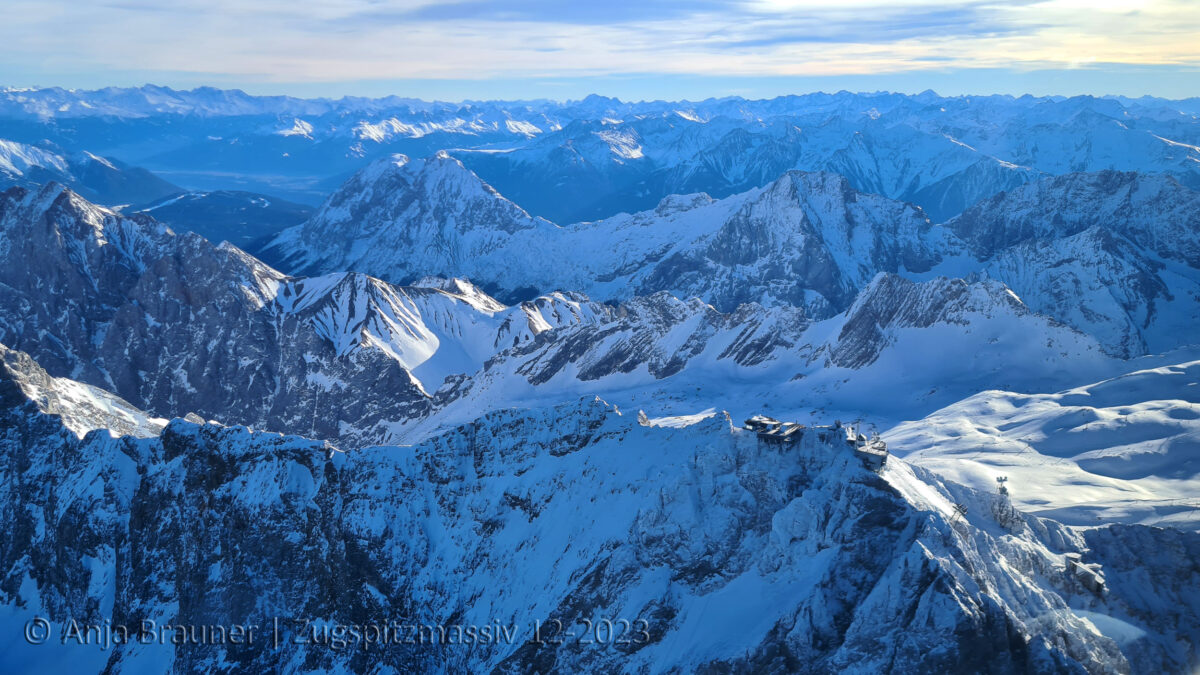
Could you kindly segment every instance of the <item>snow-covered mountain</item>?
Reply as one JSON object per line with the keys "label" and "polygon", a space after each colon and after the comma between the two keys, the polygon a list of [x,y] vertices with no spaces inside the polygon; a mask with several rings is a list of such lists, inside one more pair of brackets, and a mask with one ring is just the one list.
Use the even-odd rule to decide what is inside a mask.
{"label": "snow-covered mountain", "polygon": [[179,192],[180,188],[141,168],[128,166],[117,160],[98,156],[86,151],[70,154],[0,138],[0,188],[15,186],[36,187],[47,182],[54,181],[69,185],[79,193],[96,202],[108,205],[124,205],[151,200]]}
{"label": "snow-covered mountain", "polygon": [[[590,391],[630,404],[683,413],[705,399],[747,416],[764,404],[806,417],[824,409],[859,411],[864,390],[884,386],[915,392],[888,412],[898,420],[919,416],[980,390],[999,386],[1029,392],[1070,385],[1097,373],[1111,373],[1114,361],[1096,340],[1028,310],[1009,290],[995,282],[973,283],[940,278],[916,283],[886,272],[870,278],[847,311],[822,317],[796,307],[750,303],[724,313],[699,299],[683,300],[665,291],[608,305],[575,293],[554,293],[506,306],[465,281],[422,279],[402,288],[358,272],[289,278],[227,243],[216,246],[193,234],[177,235],[143,214],[127,217],[88,203],[62,187],[50,186],[37,193],[12,189],[0,211],[5,255],[44,261],[41,276],[9,264],[0,278],[12,291],[0,305],[0,341],[33,355],[49,372],[106,388],[163,418],[194,412],[206,418],[358,444],[420,438],[439,428],[515,402],[544,403]],[[871,203],[866,196],[836,211],[819,198],[844,199],[844,185],[830,175],[788,175],[770,190],[751,195],[715,234],[761,223],[767,233],[786,232],[789,221],[809,228],[811,240],[830,247],[861,207],[856,237],[866,233]],[[917,243],[927,223],[901,204],[897,213],[911,217]],[[676,223],[676,231],[703,237],[697,218]],[[678,218],[730,202],[726,200],[679,211],[659,209]],[[50,269],[69,292],[50,291],[41,283]],[[759,246],[766,256],[798,246],[793,243]],[[832,222],[809,220],[805,210],[842,217]],[[635,216],[626,222],[631,242],[643,224]],[[804,185],[821,189],[816,195],[796,196]],[[466,173],[455,161],[442,157],[443,166]],[[740,386],[710,387],[732,376]],[[533,226],[562,233],[551,224],[530,220]]]}
{"label": "snow-covered mountain", "polygon": [[789,172],[766,187],[715,201],[705,194],[668,197],[653,210],[560,227],[530,216],[445,153],[415,162],[401,156],[379,161],[353,178],[308,222],[282,233],[261,252],[265,258],[294,273],[317,274],[347,268],[402,283],[425,273],[468,278],[505,300],[518,300],[555,289],[578,289],[598,300],[621,300],[665,290],[681,298],[696,296],[729,313],[744,303],[798,306],[819,320],[845,310],[875,274],[888,271],[919,280],[935,275],[991,277],[1005,283],[1029,307],[1096,338],[1107,352],[1125,358],[1194,343],[1191,327],[1200,319],[1199,194],[1166,176],[1105,172],[1048,177],[984,200],[943,225],[931,225],[920,209],[882,197],[858,192],[834,174]]}
{"label": "snow-covered mountain", "polygon": [[[0,306],[0,341],[27,352],[53,374],[72,377],[115,392],[145,408],[170,416],[188,412],[324,437],[356,434],[361,428],[341,428],[349,422],[368,428],[381,419],[421,414],[428,397],[413,374],[437,349],[439,336],[447,332],[464,341],[442,351],[442,362],[469,351],[471,335],[464,336],[456,311],[470,328],[477,313],[488,319],[500,308],[468,287],[458,293],[429,288],[397,289],[359,275],[333,275],[315,280],[290,279],[230,245],[215,246],[194,234],[177,235],[144,215],[125,217],[89,203],[63,187],[51,185],[34,194],[17,188],[5,193],[0,215],[4,230],[0,245],[5,268],[0,279],[9,289]],[[16,263],[20,260],[39,260],[38,273]]]}
{"label": "snow-covered mountain", "polygon": [[[435,414],[400,427],[401,439],[421,438],[440,426],[467,422],[483,411],[514,404],[543,405],[583,392],[600,395],[623,408],[639,407],[669,415],[685,415],[710,406],[747,416],[766,410],[781,418],[816,421],[831,416],[849,419],[869,413],[880,421],[910,419],[984,389],[1006,387],[1031,393],[1084,380],[1096,373],[1118,373],[1123,362],[1108,356],[1095,340],[1030,310],[998,282],[971,283],[942,278],[919,283],[882,273],[868,285],[848,312],[817,322],[795,308],[766,308],[750,303],[727,315],[698,300],[682,301],[664,292],[617,305],[596,305],[589,321],[567,324],[497,353],[469,378],[451,380],[435,397]],[[879,391],[905,391],[902,397],[880,398]]]}
{"label": "snow-covered mountain", "polygon": [[[175,419],[156,439],[77,437],[37,406],[0,370],[0,424],[21,439],[5,434],[0,497],[13,523],[0,541],[5,661],[14,666],[40,664],[46,646],[22,642],[20,628],[34,617],[108,626],[254,625],[261,639],[244,644],[193,645],[146,639],[100,648],[66,641],[55,657],[76,671],[283,669],[338,671],[384,668],[430,672],[635,669],[651,671],[816,669],[1178,672],[1197,662],[1197,534],[1135,526],[1074,529],[1013,511],[1005,497],[956,486],[892,457],[877,474],[865,466],[843,428],[808,429],[799,442],[771,446],[721,416],[636,421],[595,399],[546,409],[500,411],[418,445],[343,452],[320,442]],[[363,645],[364,627],[395,621],[417,641],[420,629],[439,645],[475,625],[472,649],[431,649],[428,644]],[[613,636],[587,628],[612,621]]]}
{"label": "snow-covered mountain", "polygon": [[[1194,101],[871,94],[631,103],[594,96],[581,101],[427,103],[402,99],[315,101],[207,90],[0,91],[0,112],[18,185],[0,193],[0,504],[11,521],[0,537],[0,666],[17,672],[55,666],[79,672],[880,672],[1193,672],[1200,664],[1196,434],[1200,271],[1197,108]],[[71,167],[58,147],[109,148],[191,175],[252,186],[244,171],[284,185],[342,184],[309,218],[250,251],[187,231],[201,213],[226,233],[241,212],[275,196],[201,191],[122,208],[100,206],[63,183],[30,186],[38,167]],[[56,638],[70,620],[107,626],[252,624],[288,645],[26,644],[34,616],[49,619]],[[397,620],[428,635],[492,635],[473,646],[356,645],[370,625]],[[806,425],[761,434],[736,422],[761,413]],[[603,218],[545,220],[556,208]],[[876,430],[893,453],[882,465]]]}
{"label": "snow-covered mountain", "polygon": [[1130,173],[1102,172],[1045,178],[979,203],[945,225],[963,239],[981,262],[984,273],[1005,283],[1031,308],[1057,318],[1100,339],[1115,354],[1125,357],[1163,351],[1194,342],[1193,330],[1200,318],[1200,193],[1184,187],[1171,178]]}
{"label": "snow-covered mountain", "polygon": [[53,89],[0,91],[0,118],[15,140],[31,144],[47,138],[63,147],[86,149],[159,172],[191,190],[251,190],[314,204],[356,170],[373,160],[396,153],[422,157],[448,149],[523,209],[562,224],[651,209],[668,194],[705,192],[719,198],[766,185],[788,170],[833,171],[845,175],[855,189],[914,202],[940,222],[983,198],[1045,174],[1115,170],[1168,174],[1191,188],[1200,187],[1200,120],[1194,100],[985,96],[943,97],[930,92],[910,96],[886,92],[814,94],[753,101],[734,97],[701,101],[626,102],[594,95],[579,101],[506,101],[426,102],[396,97],[327,100],[253,96],[208,88],[183,91],[152,87],[79,91]]}
{"label": "snow-covered mountain", "polygon": [[347,268],[402,283],[422,274],[469,278],[504,298],[520,298],[560,289],[580,290],[599,300],[619,300],[666,290],[680,297],[697,296],[728,312],[745,302],[799,305],[820,316],[843,310],[877,271],[929,271],[954,244],[943,231],[933,231],[921,211],[907,204],[856,191],[834,174],[789,172],[768,186],[715,202],[705,194],[668,197],[651,211],[562,227],[532,217],[491,188],[457,160],[443,153],[416,162],[400,155],[377,162],[348,181],[309,222],[284,232],[261,252],[266,259],[293,273],[311,274]]}
{"label": "snow-covered mountain", "polygon": [[[425,276],[472,276],[479,256],[488,256],[492,269],[500,269],[506,240],[524,230],[532,230],[532,241],[550,237],[555,225],[532,217],[500,195],[443,152],[426,159],[412,161],[402,155],[381,159],[354,176],[331,196],[309,221],[284,231],[259,253],[267,260],[294,273],[324,273],[337,270],[355,270],[401,284]],[[531,285],[517,280],[505,290]],[[326,242],[321,247],[311,245],[317,241]]]}

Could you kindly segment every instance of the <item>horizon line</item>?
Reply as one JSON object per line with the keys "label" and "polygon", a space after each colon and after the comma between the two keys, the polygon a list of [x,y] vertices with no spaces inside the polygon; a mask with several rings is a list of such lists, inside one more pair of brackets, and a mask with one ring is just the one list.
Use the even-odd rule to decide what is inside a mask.
{"label": "horizon line", "polygon": [[563,105],[581,103],[593,98],[604,99],[627,105],[684,103],[695,104],[727,100],[739,100],[753,103],[811,96],[903,96],[913,98],[926,96],[946,100],[957,100],[975,98],[1003,98],[1012,100],[1039,99],[1065,101],[1084,98],[1103,100],[1151,100],[1171,102],[1184,102],[1200,99],[1200,95],[1177,98],[1144,94],[1138,96],[1110,93],[1063,94],[1001,93],[940,94],[931,87],[917,92],[887,89],[865,90],[852,90],[844,88],[833,90],[816,89],[790,93],[780,93],[773,96],[751,97],[736,94],[714,95],[697,99],[689,98],[625,99],[595,91],[580,98],[523,97],[507,98],[467,98],[457,99],[425,98],[394,93],[374,96],[368,95],[344,94],[340,96],[301,96],[285,93],[250,93],[241,87],[224,87],[203,84],[188,88],[146,82],[139,85],[126,86],[109,85],[90,88],[53,85],[16,86],[0,85],[0,94],[59,91],[77,95],[102,93],[108,90],[131,92],[150,89],[165,90],[173,93],[192,94],[208,91],[237,94],[256,99],[283,99],[335,103],[350,100],[380,101],[394,99],[431,104],[526,103],[547,103]]}

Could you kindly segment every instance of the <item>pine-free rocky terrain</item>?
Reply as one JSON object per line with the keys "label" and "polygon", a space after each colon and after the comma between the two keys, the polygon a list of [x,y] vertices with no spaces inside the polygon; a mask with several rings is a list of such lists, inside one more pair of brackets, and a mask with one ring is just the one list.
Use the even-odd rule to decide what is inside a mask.
{"label": "pine-free rocky terrain", "polygon": [[[1190,673],[1200,661],[1200,207],[1198,111],[1190,101],[869,95],[643,104],[595,98],[568,104],[446,106],[399,100],[327,102],[146,88],[97,92],[1,91],[1,172],[13,186],[0,193],[0,498],[10,520],[0,539],[0,661],[11,671],[57,668],[78,672],[993,672]],[[214,222],[205,185],[124,201],[101,191],[69,158],[68,139],[154,138],[146,120],[177,120],[181,128],[242,124],[253,148],[283,148],[347,174],[329,194],[302,222],[252,237],[260,221]],[[65,638],[72,623],[98,627],[255,626],[255,640],[190,645],[139,635],[102,646]],[[151,183],[137,163],[177,168],[212,139],[147,158],[120,144],[101,148],[123,191]],[[784,442],[743,425],[759,413],[806,426]],[[62,137],[39,149],[28,138],[50,118]],[[28,625],[44,617],[54,635],[30,645]],[[236,210],[260,197],[228,192]],[[862,449],[887,445],[884,464]]]}

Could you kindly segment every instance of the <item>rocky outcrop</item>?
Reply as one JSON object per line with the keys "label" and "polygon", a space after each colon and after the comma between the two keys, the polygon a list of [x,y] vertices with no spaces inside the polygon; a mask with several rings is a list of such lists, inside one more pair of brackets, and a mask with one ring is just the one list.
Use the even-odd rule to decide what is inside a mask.
{"label": "rocky outcrop", "polygon": [[560,228],[526,215],[452,158],[441,155],[414,163],[402,158],[374,164],[349,181],[310,222],[282,233],[263,254],[293,272],[310,274],[352,269],[400,284],[422,274],[468,277],[503,298],[520,298],[558,290],[581,291],[602,302],[667,291],[681,297],[696,296],[725,312],[748,302],[802,306],[812,315],[827,316],[846,308],[860,287],[878,271],[927,271],[957,245],[943,231],[934,231],[920,210],[901,202],[855,191],[844,179],[834,174],[790,172],[768,185],[715,203],[705,195],[667,198],[654,210]]}
{"label": "rocky outcrop", "polygon": [[1109,352],[1123,359],[1172,349],[1192,341],[1187,335],[1200,313],[1200,195],[1166,176],[1107,171],[1090,174],[1072,174],[1039,180],[977,204],[945,225],[963,239],[980,260],[979,271],[1006,284],[1031,308],[1096,337]]}
{"label": "rocky outcrop", "polygon": [[[64,621],[114,625],[257,625],[260,641],[241,645],[116,645],[101,653],[97,668],[130,673],[154,662],[187,671],[420,669],[427,672],[639,669],[824,671],[852,667],[911,671],[1155,672],[1160,665],[1194,667],[1196,577],[1185,558],[1197,535],[1141,527],[1082,534],[1040,518],[993,521],[988,496],[945,484],[894,459],[873,474],[842,441],[825,442],[811,432],[794,445],[766,446],[719,414],[687,426],[642,426],[595,399],[541,410],[501,411],[412,447],[380,447],[345,454],[321,442],[176,420],[157,439],[114,439],[96,432],[79,439],[27,401],[9,379],[2,379],[3,503],[14,521],[0,541],[0,594],[18,617],[47,616],[57,632]],[[406,637],[484,626],[508,636],[470,644],[363,644],[363,628],[396,621]],[[1142,571],[1125,566],[1135,550],[1161,540],[1166,547],[1153,573],[1177,576],[1156,592],[1175,601],[1175,619],[1166,622],[1140,595]],[[1100,597],[1079,586],[1062,566],[1068,552],[1102,564],[1110,592]],[[1128,646],[1104,624],[1084,620],[1101,612],[1156,637]]]}
{"label": "rocky outcrop", "polygon": [[4,371],[3,377],[13,385],[43,413],[58,416],[64,426],[80,437],[94,430],[104,430],[116,436],[154,437],[158,435],[166,424],[165,419],[151,417],[115,395],[96,387],[65,378],[56,378],[49,375],[26,353],[10,349],[0,343],[0,370]]}
{"label": "rocky outcrop", "polygon": [[1045,178],[1006,192],[1001,192],[969,208],[961,215],[947,222],[946,226],[963,239],[978,257],[986,259],[1007,248],[1032,240],[1055,240],[1071,236],[1093,227],[1100,227],[1163,259],[1179,261],[1200,269],[1200,193],[1183,186],[1169,176],[1140,174],[1135,172],[1100,171],[1095,173],[1075,173]]}

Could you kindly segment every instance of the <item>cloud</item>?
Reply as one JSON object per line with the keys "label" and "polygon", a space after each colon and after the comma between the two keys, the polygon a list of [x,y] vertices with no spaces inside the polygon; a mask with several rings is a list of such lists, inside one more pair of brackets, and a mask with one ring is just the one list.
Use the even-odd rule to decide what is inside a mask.
{"label": "cloud", "polygon": [[434,20],[439,21],[486,20],[500,23],[517,22],[598,25],[626,24],[645,21],[682,20],[698,15],[716,13],[736,14],[743,7],[743,3],[713,0],[607,0],[603,2],[564,2],[560,0],[511,0],[502,2],[494,0],[465,0],[435,3],[400,13],[364,13],[362,17],[388,17],[410,21]]}
{"label": "cloud", "polygon": [[1008,20],[1007,12],[981,2],[957,7],[915,7],[893,6],[875,11],[851,11],[797,12],[793,15],[764,17],[752,23],[752,28],[737,31],[742,37],[724,42],[717,42],[716,46],[734,49],[771,47],[785,44],[824,43],[887,43],[920,38],[976,38],[1018,34],[1035,30],[1045,26],[1018,25]]}
{"label": "cloud", "polygon": [[8,0],[0,35],[0,84],[89,80],[100,87],[121,72],[162,73],[165,80],[179,82],[183,74],[215,81],[240,83],[522,79],[548,81],[655,74],[694,77],[738,77],[853,76],[975,69],[1065,69],[1088,64],[1177,67],[1191,73],[1200,63],[1200,4],[1181,0],[1149,0],[1134,3],[1099,0],[1055,0],[953,3],[942,0],[697,0],[691,1],[610,0],[598,3],[571,3],[542,0],[466,0],[448,3],[423,0],[329,0],[301,3],[290,0],[176,0],[170,3],[135,0],[83,3],[72,0]]}

